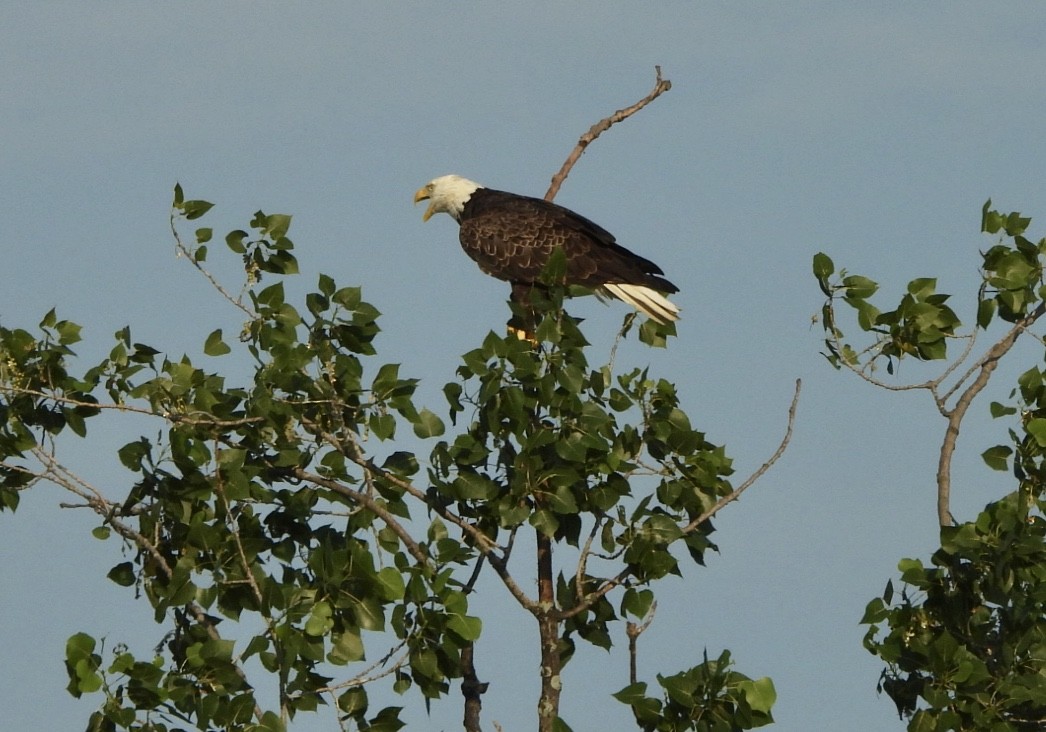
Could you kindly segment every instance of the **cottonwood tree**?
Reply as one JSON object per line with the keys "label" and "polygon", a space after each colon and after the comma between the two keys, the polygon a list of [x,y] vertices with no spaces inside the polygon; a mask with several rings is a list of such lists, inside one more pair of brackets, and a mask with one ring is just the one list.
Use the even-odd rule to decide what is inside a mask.
{"label": "cottonwood tree", "polygon": [[[256,213],[247,226],[219,238],[201,221],[213,207],[175,188],[171,226],[177,248],[245,322],[237,337],[216,329],[201,334],[204,363],[135,341],[127,327],[117,333],[109,356],[85,368],[74,355],[82,327],[50,311],[36,328],[0,328],[0,508],[15,511],[22,493],[45,481],[62,487],[99,518],[94,535],[122,553],[107,577],[151,606],[157,626],[155,650],[96,639],[88,628],[69,637],[66,655],[70,694],[98,698],[90,730],[284,730],[298,714],[333,708],[338,728],[392,731],[402,726],[399,706],[375,707],[375,685],[434,701],[461,681],[465,730],[480,730],[484,681],[481,637],[488,632],[531,632],[540,654],[537,729],[569,730],[559,715],[563,666],[585,644],[607,649],[624,634],[631,650],[630,683],[614,695],[642,730],[744,730],[770,723],[775,693],[770,679],[751,679],[734,670],[728,651],[657,679],[661,690],[651,695],[636,673],[636,641],[655,611],[654,584],[712,550],[712,517],[753,482],[785,448],[795,409],[794,401],[780,450],[755,475],[734,487],[728,454],[689,421],[674,383],[646,369],[593,364],[577,320],[562,309],[563,292],[549,286],[535,343],[488,332],[442,389],[447,405],[432,410],[414,401],[418,380],[378,358],[379,313],[358,287],[341,285],[325,274],[299,304],[290,302],[283,282],[297,273],[288,215]],[[128,436],[115,455],[127,476],[120,484],[96,486],[61,456],[70,439],[91,440],[94,420],[105,412]],[[475,588],[487,572],[536,620],[530,628],[497,628],[484,621]],[[551,198],[582,150],[600,133],[668,90],[659,73],[654,92],[588,131],[552,184]],[[213,253],[242,259],[247,280],[237,296],[206,269]],[[637,332],[647,344],[664,346],[673,330],[646,322]],[[238,382],[221,372],[245,370],[250,376]]]}
{"label": "cottonwood tree", "polygon": [[[961,425],[1000,363],[1021,338],[1044,342],[1035,328],[1046,311],[1046,239],[1034,242],[1025,236],[1031,219],[993,210],[989,200],[982,209],[982,230],[996,239],[981,255],[982,282],[969,304],[976,323],[966,331],[933,278],[914,279],[895,308],[882,311],[870,301],[879,286],[869,278],[840,271],[824,253],[814,257],[813,270],[827,299],[822,311],[827,359],[838,368],[846,368],[882,389],[926,391],[945,422],[936,478],[936,511],[941,543],[927,567],[920,559],[904,559],[899,562],[901,592],[889,581],[883,594],[869,603],[862,622],[869,627],[863,644],[886,663],[878,687],[891,697],[912,732],[978,731],[1029,732],[1046,728],[1046,460],[1046,373],[1035,363],[1020,375],[1007,403],[990,402],[991,417],[1010,420],[1010,444],[992,446],[983,452],[983,460],[993,469],[1013,472],[1017,489],[987,507],[972,520],[958,521],[951,513],[952,464]],[[920,383],[899,385],[882,377],[880,366],[890,375],[905,357],[925,361],[948,360],[950,344],[960,344],[961,353],[934,378]],[[841,330],[839,304],[848,306],[866,343],[852,345]],[[977,356],[977,341],[988,335],[995,340]]]}

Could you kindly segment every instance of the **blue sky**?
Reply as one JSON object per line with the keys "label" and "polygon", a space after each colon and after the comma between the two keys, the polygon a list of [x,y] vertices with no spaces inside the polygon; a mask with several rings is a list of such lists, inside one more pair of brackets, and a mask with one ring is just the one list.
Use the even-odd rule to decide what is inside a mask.
{"label": "blue sky", "polygon": [[[661,610],[645,641],[640,674],[671,673],[729,647],[741,671],[776,681],[778,730],[902,730],[889,700],[874,693],[879,666],[861,647],[860,615],[905,556],[927,556],[936,541],[933,476],[943,424],[926,395],[882,393],[826,365],[812,318],[822,303],[809,269],[812,254],[823,249],[841,266],[876,279],[894,297],[912,277],[937,276],[961,318],[972,320],[981,204],[1046,217],[1046,42],[1046,8],[1026,3],[605,3],[108,3],[5,4],[0,11],[0,194],[5,204],[0,324],[32,327],[50,307],[86,326],[79,350],[88,360],[106,353],[118,328],[171,354],[196,353],[214,327],[237,328],[237,317],[174,252],[167,221],[173,185],[218,204],[208,218],[217,231],[243,227],[255,210],[290,213],[305,289],[321,271],[355,285],[383,312],[382,356],[423,379],[422,400],[438,408],[459,356],[505,321],[506,286],[483,276],[461,252],[449,217],[422,223],[411,193],[436,175],[454,172],[502,189],[540,196],[581,133],[597,120],[649,92],[659,63],[674,89],[639,115],[606,133],[583,157],[556,199],[613,231],[622,244],[658,262],[681,289],[679,338],[665,352],[629,345],[617,357],[677,382],[692,421],[733,454],[741,478],[758,468],[780,440],[795,378],[805,380],[793,444],[778,466],[717,520],[719,553],[661,590]],[[116,544],[94,541],[86,513],[59,509],[60,490],[39,485],[15,515],[0,515],[0,630],[6,661],[0,668],[2,727],[26,731],[80,728],[95,703],[68,698],[61,660],[66,637],[80,630],[147,649],[159,641],[147,609],[103,577],[119,557]],[[500,599],[478,651],[479,672],[492,682],[484,716],[511,730],[533,725],[535,652],[521,642],[533,621]],[[977,458],[983,448],[1005,439],[1005,426],[988,420],[987,400],[1005,396],[1024,359],[1001,370],[964,429],[956,470],[954,512],[964,520],[1009,487]],[[576,729],[629,727],[629,711],[606,696],[626,683],[626,659],[593,649],[566,668],[564,714]],[[72,453],[79,467],[116,497],[128,489],[109,449],[130,439],[116,432]],[[575,303],[596,354],[606,353],[624,310],[588,301]],[[460,725],[457,695],[425,712],[411,704],[415,728],[453,729]],[[336,730],[331,715],[296,722],[294,730]],[[930,372],[905,363],[900,376],[916,379]]]}

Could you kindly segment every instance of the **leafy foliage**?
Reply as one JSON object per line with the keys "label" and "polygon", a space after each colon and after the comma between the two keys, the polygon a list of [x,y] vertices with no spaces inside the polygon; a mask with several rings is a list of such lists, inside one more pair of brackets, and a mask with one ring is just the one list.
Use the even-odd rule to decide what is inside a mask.
{"label": "leafy foliage", "polygon": [[[557,669],[573,655],[576,638],[606,649],[619,612],[642,616],[654,601],[650,583],[680,571],[680,554],[700,563],[710,547],[711,517],[731,491],[729,457],[691,424],[671,383],[639,369],[616,375],[609,366],[590,368],[578,323],[561,308],[562,293],[551,288],[535,343],[490,334],[462,359],[456,378],[445,386],[446,418],[413,402],[418,380],[401,375],[399,364],[377,362],[378,311],[356,287],[341,286],[324,274],[300,306],[287,301],[283,278],[298,272],[288,215],[256,213],[249,226],[226,235],[226,248],[242,260],[246,282],[240,298],[211,282],[247,319],[237,340],[218,328],[200,336],[205,357],[250,366],[251,377],[239,384],[185,356],[173,358],[119,330],[109,356],[80,373],[73,369],[80,326],[48,312],[36,331],[0,328],[0,509],[16,510],[20,493],[45,479],[74,493],[101,518],[95,537],[120,540],[125,554],[107,576],[149,602],[163,639],[152,653],[105,645],[82,631],[70,638],[65,655],[71,695],[102,694],[90,730],[165,730],[177,728],[282,731],[296,715],[326,705],[359,729],[391,731],[402,727],[398,707],[371,708],[367,685],[384,678],[397,693],[417,692],[426,700],[440,698],[463,673],[462,655],[485,630],[470,601],[479,572],[491,567],[514,598],[557,636],[541,650]],[[707,699],[732,706],[737,730],[768,723],[773,688],[728,671],[725,656],[669,680],[671,729],[714,729],[685,723]],[[108,496],[56,460],[64,440],[87,437],[90,420],[103,412],[126,416],[133,435],[116,454],[128,477],[125,494]],[[532,597],[514,577],[513,547],[521,530],[548,546],[549,565],[537,571],[551,589],[551,546],[561,558],[553,595]],[[183,243],[177,224],[202,219],[213,207],[208,201],[186,199],[180,186],[175,189],[172,229],[180,252],[203,273],[214,229],[196,228],[192,243]],[[661,345],[670,332],[645,327],[640,338]],[[275,696],[259,693],[258,674],[275,678]],[[405,442],[430,445],[427,457],[405,449]],[[690,711],[680,717],[675,708],[690,693]],[[541,713],[554,720],[555,705]],[[141,435],[142,419],[154,427]]]}
{"label": "leafy foliage", "polygon": [[709,661],[706,655],[703,663],[688,670],[667,677],[658,675],[658,681],[663,690],[663,700],[646,696],[647,684],[641,681],[614,694],[615,698],[631,706],[639,727],[646,732],[681,732],[685,730],[700,732],[735,732],[759,727],[771,723],[770,709],[776,699],[776,692],[770,678],[752,680],[742,674],[730,670],[731,661],[729,652],[723,652],[717,660]]}
{"label": "leafy foliage", "polygon": [[[940,545],[927,568],[919,559],[904,559],[898,564],[904,588],[898,595],[889,581],[882,596],[869,603],[861,623],[868,625],[864,646],[887,663],[878,686],[894,700],[900,715],[909,717],[910,732],[970,731],[1027,732],[1046,728],[1046,527],[1044,495],[1046,484],[1046,380],[1037,366],[1019,376],[1014,405],[992,402],[990,412],[996,418],[1019,416],[1019,428],[1010,430],[1012,445],[991,446],[981,456],[995,470],[1013,470],[1018,490],[988,506],[972,521],[955,524],[947,510],[949,461],[964,413],[1015,341],[1044,314],[1043,268],[1046,240],[1033,243],[1023,236],[1031,220],[1016,213],[999,214],[987,202],[982,211],[982,230],[1000,239],[982,255],[982,280],[977,299],[977,329],[985,331],[997,320],[1012,326],[951,388],[943,384],[969,354],[970,348],[937,379],[906,387],[928,389],[948,422],[938,475],[938,500],[942,513]],[[892,374],[894,362],[908,355],[924,361],[947,357],[947,340],[958,336],[959,321],[944,303],[947,296],[934,294],[934,279],[913,280],[897,309],[883,314],[867,301],[878,287],[868,279],[835,272],[834,263],[821,253],[814,260],[814,274],[828,299],[822,311],[828,359],[835,367],[848,367],[877,384],[869,375],[877,360],[884,357]],[[873,343],[859,351],[845,342],[836,318],[835,302],[840,299],[856,311],[859,328],[873,334]],[[953,406],[947,399],[959,393]]]}
{"label": "leafy foliage", "polygon": [[[870,626],[864,645],[887,663],[879,685],[895,702],[900,713],[913,716],[908,728],[913,732],[953,730],[1030,731],[1046,726],[1046,532],[1041,495],[1031,503],[1025,488],[987,506],[976,520],[942,530],[942,544],[928,569],[919,560],[903,559],[899,565],[906,588],[895,599],[891,583],[882,597],[870,602],[862,621]],[[1028,512],[1033,504],[1037,514]]]}

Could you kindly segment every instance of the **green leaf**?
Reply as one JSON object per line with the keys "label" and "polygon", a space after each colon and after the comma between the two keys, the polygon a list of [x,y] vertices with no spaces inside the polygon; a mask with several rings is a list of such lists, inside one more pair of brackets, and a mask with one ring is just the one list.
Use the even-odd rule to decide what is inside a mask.
{"label": "green leaf", "polygon": [[1042,418],[1033,418],[1026,423],[1025,427],[1025,431],[1032,436],[1036,443],[1041,447],[1046,447],[1046,419]]}
{"label": "green leaf", "polygon": [[758,712],[769,713],[776,700],[776,691],[770,678],[765,677],[755,680],[749,680],[741,681],[738,685],[739,690],[743,693],[748,704],[753,710]]}
{"label": "green leaf", "polygon": [[870,624],[881,623],[886,619],[888,612],[883,599],[881,598],[875,598],[867,604],[865,612],[860,621],[861,624]]}
{"label": "green leaf", "polygon": [[209,356],[219,356],[227,354],[231,352],[231,348],[222,340],[222,329],[217,329],[210,334],[206,340],[204,347],[204,353]]}
{"label": "green leaf", "polygon": [[338,697],[337,704],[341,712],[351,717],[358,717],[364,714],[368,707],[368,701],[366,691],[362,686],[352,687]]}
{"label": "green leaf", "polygon": [[292,218],[290,215],[282,214],[274,214],[266,217],[265,225],[263,231],[274,240],[278,240],[285,237],[289,229]]}
{"label": "green leaf", "polygon": [[333,611],[330,605],[327,601],[319,601],[313,607],[311,613],[304,626],[304,632],[308,635],[316,637],[324,636],[330,631],[334,624],[332,618]]}
{"label": "green leaf", "polygon": [[111,534],[111,529],[107,526],[99,526],[92,530],[92,534],[95,538],[100,540],[104,540],[108,539]]}
{"label": "green leaf", "polygon": [[982,458],[987,465],[994,470],[1003,471],[1008,470],[1009,464],[1009,458],[1012,453],[1012,449],[1008,446],[998,445],[985,450],[981,455]]}
{"label": "green leaf", "polygon": [[79,632],[70,637],[67,641],[66,646],[66,658],[70,661],[77,661],[83,658],[89,657],[93,653],[96,646],[96,642],[94,638],[84,632]]}
{"label": "green leaf", "polygon": [[212,208],[214,204],[203,200],[190,200],[182,202],[181,209],[184,215],[187,220],[194,220],[203,216]]}
{"label": "green leaf", "polygon": [[669,544],[682,536],[682,531],[675,521],[666,515],[656,514],[649,517],[644,523],[640,533],[644,536],[658,544]]}
{"label": "green leaf", "polygon": [[641,325],[639,331],[639,341],[652,347],[661,348],[666,347],[668,336],[676,336],[676,330],[675,323],[660,324],[650,319],[646,319]]}
{"label": "green leaf", "polygon": [[64,320],[56,323],[55,328],[59,335],[59,343],[62,345],[71,345],[80,341],[81,326],[75,323]]}
{"label": "green leaf", "polygon": [[418,413],[416,420],[413,423],[414,432],[416,436],[423,439],[441,436],[445,431],[445,427],[441,419],[434,413],[426,408],[422,408]]}
{"label": "green leaf", "polygon": [[557,514],[564,515],[571,515],[579,513],[579,507],[570,486],[564,485],[556,486],[555,492],[548,496],[549,500],[548,505],[551,510]]}
{"label": "green leaf", "polygon": [[347,630],[340,633],[335,633],[332,639],[332,649],[328,656],[328,660],[338,665],[343,665],[365,659],[364,645],[359,634],[354,631]]}
{"label": "green leaf", "polygon": [[813,256],[813,274],[817,279],[824,280],[834,274],[834,264],[830,257],[823,253],[819,252]]}
{"label": "green leaf", "polygon": [[631,705],[644,699],[646,694],[647,686],[646,682],[639,682],[630,685],[612,694],[615,699],[625,704]]}
{"label": "green leaf", "polygon": [[977,325],[982,329],[987,329],[995,315],[997,308],[997,301],[993,299],[984,299],[979,302],[977,316]]}
{"label": "green leaf", "polygon": [[847,290],[847,297],[862,299],[872,296],[878,289],[878,284],[872,280],[862,276],[853,275],[843,278],[842,283]]}
{"label": "green leaf", "polygon": [[540,509],[530,514],[529,519],[530,525],[545,535],[550,537],[554,535],[559,525],[559,521],[553,512],[547,509]]}
{"label": "green leaf", "polygon": [[245,254],[247,250],[246,246],[244,242],[249,236],[248,232],[241,230],[235,230],[227,233],[225,240],[227,245],[230,250],[237,254]]}
{"label": "green leaf", "polygon": [[477,473],[462,471],[454,481],[453,485],[456,497],[462,500],[489,500],[497,494],[498,488],[497,484],[485,476]]}
{"label": "green leaf", "polygon": [[909,282],[907,289],[909,293],[915,297],[919,301],[923,301],[935,293],[937,281],[936,278],[917,278]]}
{"label": "green leaf", "polygon": [[134,569],[134,565],[130,562],[122,562],[111,569],[107,575],[110,580],[121,586],[128,587],[133,586],[136,582],[136,577]]}
{"label": "green leaf", "polygon": [[634,588],[628,588],[624,594],[621,604],[621,610],[623,614],[627,613],[640,620],[644,619],[648,614],[653,603],[654,597],[654,593],[648,589],[639,590]]}
{"label": "green leaf", "polygon": [[460,615],[454,615],[447,621],[447,629],[453,632],[466,642],[473,642],[479,639],[482,631],[482,622],[480,618],[476,617]]}
{"label": "green leaf", "polygon": [[396,424],[395,418],[392,414],[375,412],[370,415],[368,423],[371,430],[378,439],[383,441],[390,439],[394,436]]}
{"label": "green leaf", "polygon": [[320,272],[318,279],[318,290],[327,297],[333,295],[336,286],[334,280],[330,276]]}
{"label": "green leaf", "polygon": [[990,411],[992,418],[998,418],[1015,414],[1019,411],[1014,407],[1008,406],[994,401],[990,403]]}
{"label": "green leaf", "polygon": [[404,598],[405,586],[404,579],[400,571],[393,567],[385,567],[378,571],[376,578],[377,582],[382,594],[383,598],[389,601],[396,601]]}

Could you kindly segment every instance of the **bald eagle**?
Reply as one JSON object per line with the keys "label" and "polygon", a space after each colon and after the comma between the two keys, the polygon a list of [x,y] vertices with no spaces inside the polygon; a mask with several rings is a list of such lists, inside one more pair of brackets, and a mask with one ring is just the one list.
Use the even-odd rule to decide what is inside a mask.
{"label": "bald eagle", "polygon": [[[530,304],[531,288],[540,287],[540,278],[555,248],[561,247],[566,259],[565,284],[584,286],[626,302],[658,323],[665,324],[679,319],[679,308],[665,297],[665,293],[676,293],[678,288],[662,276],[664,272],[654,263],[617,244],[613,235],[588,219],[564,207],[541,199],[490,189],[457,175],[446,175],[434,179],[416,192],[414,202],[431,201],[422,218],[426,221],[436,213],[446,212],[460,224],[459,239],[462,247],[484,273],[512,284],[511,300],[534,320]],[[524,331],[531,331],[533,322],[520,324],[510,320],[510,326],[522,324]]]}

